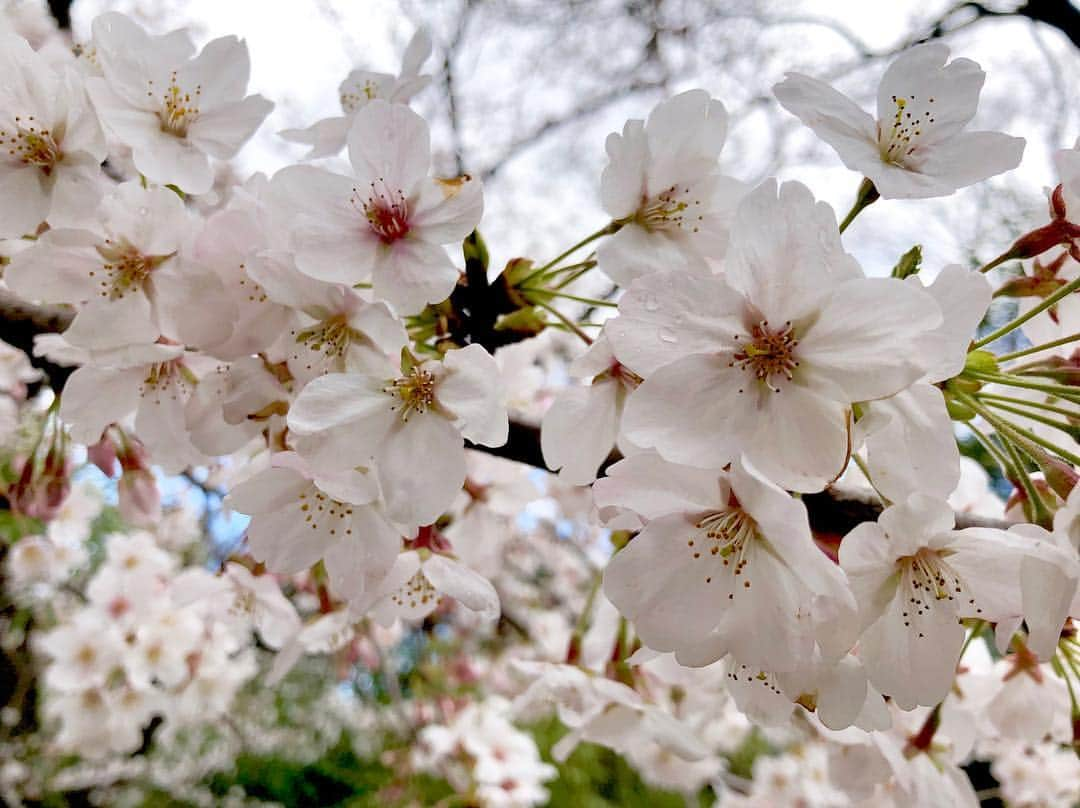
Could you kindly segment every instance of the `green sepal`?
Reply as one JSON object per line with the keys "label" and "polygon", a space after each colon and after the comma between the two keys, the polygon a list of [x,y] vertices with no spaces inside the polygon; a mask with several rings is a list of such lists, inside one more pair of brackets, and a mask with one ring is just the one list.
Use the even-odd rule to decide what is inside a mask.
{"label": "green sepal", "polygon": [[915,245],[902,255],[893,268],[891,274],[893,278],[904,279],[916,274],[920,271],[922,260],[922,250],[921,245]]}
{"label": "green sepal", "polygon": [[988,351],[979,349],[968,353],[965,361],[964,372],[973,371],[981,373],[996,373],[1000,372],[999,366],[996,356],[992,353]]}
{"label": "green sepal", "polygon": [[463,254],[466,264],[479,265],[486,273],[489,263],[489,254],[485,242],[476,229],[463,240]]}
{"label": "green sepal", "polygon": [[950,388],[951,385],[958,380],[954,379],[949,382],[943,392],[945,402],[947,411],[951,419],[955,421],[964,422],[970,421],[976,417],[977,413],[971,406],[958,399]]}
{"label": "green sepal", "polygon": [[546,328],[547,324],[545,319],[535,307],[523,307],[511,313],[499,316],[494,326],[495,331],[508,331],[518,334],[535,335],[540,333]]}

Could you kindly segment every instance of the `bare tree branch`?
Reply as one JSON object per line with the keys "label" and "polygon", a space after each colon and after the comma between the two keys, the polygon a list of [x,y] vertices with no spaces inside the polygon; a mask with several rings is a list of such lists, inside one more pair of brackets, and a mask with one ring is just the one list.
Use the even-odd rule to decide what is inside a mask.
{"label": "bare tree branch", "polygon": [[636,80],[625,86],[621,86],[582,102],[566,113],[546,120],[531,131],[513,140],[499,158],[479,173],[484,182],[490,180],[510,161],[548,136],[569,125],[601,112],[607,106],[636,93],[659,89],[665,86],[667,78],[654,80]]}
{"label": "bare tree branch", "polygon": [[460,101],[457,95],[455,73],[455,56],[459,50],[468,25],[474,0],[465,0],[463,8],[453,35],[445,47],[444,68],[443,72],[444,88],[448,106],[448,115],[451,138],[451,148],[455,162],[457,175],[465,174],[467,162],[464,153],[464,144],[462,136],[462,124],[460,118]]}
{"label": "bare tree branch", "polygon": [[55,364],[47,359],[34,355],[34,339],[38,334],[59,333],[68,327],[74,316],[74,310],[67,306],[46,306],[27,303],[4,289],[0,289],[0,340],[24,352],[32,364],[44,372],[49,386],[55,390],[61,389],[74,368]]}
{"label": "bare tree branch", "polygon": [[[802,496],[810,516],[811,525],[816,532],[843,535],[859,523],[876,519],[882,506],[865,493],[832,487],[821,493]],[[0,323],[4,324],[0,337],[6,339],[12,323],[19,323],[23,330],[21,336],[25,345],[32,345],[34,335],[60,331],[71,322],[71,310],[65,308],[36,306],[22,302],[8,293],[0,292]],[[539,427],[514,420],[510,425],[508,441],[501,447],[470,446],[472,449],[546,470],[541,448]],[[499,305],[499,288],[479,281],[485,274],[478,270],[468,280],[476,282],[467,301],[475,310],[469,313],[484,322],[495,319],[486,315],[485,310]],[[35,364],[47,371],[51,388],[59,394],[72,368],[60,367],[36,357]],[[962,514],[957,514],[957,527],[986,526],[1005,527],[1003,523]],[[601,469],[601,473],[622,456],[614,451]],[[205,485],[192,476],[184,475],[191,482],[210,493]],[[505,343],[505,332],[499,332],[500,344]],[[212,493],[219,496],[221,492],[213,488]],[[459,286],[457,293],[468,286]]]}

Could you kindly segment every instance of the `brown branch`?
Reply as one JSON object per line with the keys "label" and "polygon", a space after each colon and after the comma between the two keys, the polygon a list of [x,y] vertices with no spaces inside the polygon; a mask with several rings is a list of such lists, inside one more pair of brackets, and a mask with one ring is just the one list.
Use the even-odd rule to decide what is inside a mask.
{"label": "brown branch", "polygon": [[1076,47],[1080,48],[1080,9],[1069,0],[1030,0],[1012,11],[1000,11],[989,7],[980,2],[961,2],[949,8],[936,20],[930,24],[929,30],[920,36],[910,38],[903,44],[882,55],[891,55],[920,42],[941,38],[987,18],[1025,17],[1030,20],[1048,25],[1062,32]]}
{"label": "brown branch", "polygon": [[531,131],[513,140],[496,160],[479,173],[484,182],[490,180],[508,163],[525,151],[555,132],[569,125],[599,113],[608,106],[631,95],[642,92],[659,89],[665,86],[667,78],[651,80],[637,80],[594,97],[576,106],[565,114],[545,120]]}
{"label": "brown branch", "polygon": [[[466,282],[459,285],[451,299],[458,317],[456,328],[460,331],[450,336],[459,344],[480,343],[493,352],[498,346],[521,339],[511,332],[493,330],[496,317],[513,304],[505,298],[505,288],[500,284],[488,285],[486,275],[486,251],[475,233],[467,240],[466,267]],[[812,529],[817,533],[841,536],[862,522],[875,520],[883,508],[870,493],[843,489],[834,486],[820,493],[802,496],[808,510]],[[31,355],[34,335],[62,331],[70,322],[72,315],[70,308],[28,304],[0,290],[0,337]],[[493,448],[473,445],[469,448],[546,470],[541,447],[539,426],[512,421],[506,444]],[[33,357],[34,364],[48,373],[50,386],[58,394],[72,369],[55,365],[39,357]],[[965,514],[957,514],[957,527],[985,526],[1004,528],[1008,524]],[[621,457],[614,451],[601,467],[600,474]],[[187,478],[196,484],[203,485],[191,477]]]}
{"label": "brown branch", "polygon": [[22,300],[4,289],[0,289],[0,339],[25,353],[32,365],[44,372],[48,386],[58,392],[75,368],[56,364],[43,357],[34,356],[34,338],[40,334],[59,333],[68,327],[74,316],[74,310],[67,306],[32,304]]}
{"label": "brown branch", "polygon": [[71,7],[74,0],[48,0],[49,11],[54,18],[58,27],[62,30],[70,30],[71,26]]}
{"label": "brown branch", "polygon": [[466,0],[453,35],[445,50],[443,77],[444,88],[448,106],[448,115],[451,138],[451,144],[457,175],[465,174],[467,162],[465,158],[460,106],[456,88],[455,59],[466,31],[473,6],[473,0]]}
{"label": "brown branch", "polygon": [[[816,534],[829,534],[841,537],[862,522],[876,521],[883,508],[873,492],[832,485],[822,492],[802,495],[801,499],[807,508],[811,527]],[[472,449],[546,470],[540,447],[540,427],[511,420],[509,440],[503,446],[492,448],[471,444]],[[1005,521],[964,513],[956,513],[956,528],[961,529],[971,527],[992,527],[1002,529],[1009,527]],[[614,450],[600,469],[600,474],[622,457]]]}
{"label": "brown branch", "polygon": [[1043,23],[1057,29],[1067,36],[1076,48],[1080,48],[1080,9],[1070,0],[1031,0],[1018,9],[1016,13],[1037,22]]}

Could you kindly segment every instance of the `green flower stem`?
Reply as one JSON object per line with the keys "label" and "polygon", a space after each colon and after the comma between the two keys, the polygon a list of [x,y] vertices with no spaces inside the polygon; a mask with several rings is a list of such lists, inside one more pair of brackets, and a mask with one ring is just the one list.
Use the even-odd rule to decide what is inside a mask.
{"label": "green flower stem", "polygon": [[994,374],[977,371],[966,370],[962,375],[979,381],[1033,390],[1046,393],[1076,403],[1080,403],[1080,388],[1070,386],[1036,382],[1031,382],[1019,377],[1005,374]]}
{"label": "green flower stem", "polygon": [[546,310],[554,316],[588,345],[593,345],[593,340],[571,320],[552,306],[542,301],[537,300],[536,304]]}
{"label": "green flower stem", "polygon": [[[1024,489],[1026,496],[1024,508],[1026,518],[1033,523],[1046,525],[1052,518],[1051,513],[1030,478],[1023,462],[1013,445],[1014,437],[1011,433],[1012,425],[998,417],[972,397],[964,394],[958,394],[958,398],[969,406],[984,418],[997,430],[1002,442],[1002,449],[1010,459],[1015,474],[1010,480]],[[976,435],[982,434],[970,423],[969,426]]]}
{"label": "green flower stem", "polygon": [[970,395],[959,393],[958,398],[968,405],[984,418],[1000,433],[1011,442],[1015,442],[1023,448],[1025,442],[1033,443],[1051,451],[1075,466],[1080,466],[1080,457],[1062,448],[1029,430],[1012,423],[1000,417],[985,407],[978,401]]}
{"label": "green flower stem", "polygon": [[989,262],[979,267],[977,271],[984,274],[989,272],[995,268],[1008,261],[1020,256],[1011,248]]}
{"label": "green flower stem", "polygon": [[[1061,658],[1064,657],[1064,653],[1059,650],[1059,654],[1055,655],[1050,661],[1053,670],[1066,684],[1071,704],[1071,716],[1075,721],[1080,715],[1080,704],[1077,700],[1070,677],[1061,662]],[[1070,669],[1075,673],[1075,669],[1070,660],[1069,665]],[[1080,750],[1077,750],[1077,754],[1080,755]]]}
{"label": "green flower stem", "polygon": [[567,257],[595,240],[614,233],[623,227],[621,223],[613,221],[604,227],[586,237],[570,247],[546,264],[534,270],[521,281],[519,287],[528,284],[531,280],[557,265]]}
{"label": "green flower stem", "polygon": [[1024,441],[1028,441],[1044,448],[1056,454],[1074,466],[1080,467],[1080,456],[1065,449],[1027,429],[1008,422],[1003,422],[1010,433],[1013,433],[1009,436],[1023,448]]}
{"label": "green flower stem", "polygon": [[544,280],[550,280],[561,274],[569,272],[574,272],[585,269],[590,269],[596,266],[595,251],[584,260],[549,270],[544,275]]}
{"label": "green flower stem", "polygon": [[1004,477],[1011,480],[1017,475],[1012,466],[1012,461],[1004,453],[998,445],[993,442],[991,438],[971,423],[965,424],[972,432],[978,441],[987,451],[996,462]]}
{"label": "green flower stem", "polygon": [[1073,292],[1080,288],[1080,277],[1061,287],[1057,291],[1043,299],[1040,303],[1024,314],[997,329],[973,344],[972,349],[978,349],[1013,331],[1043,311],[1049,308]]}
{"label": "green flower stem", "polygon": [[579,279],[596,265],[595,261],[585,262],[584,267],[576,270],[567,276],[552,288],[562,289]]}
{"label": "green flower stem", "polygon": [[1073,437],[1073,433],[1077,432],[1077,427],[1065,422],[1059,421],[1039,414],[1028,412],[1016,407],[1006,404],[991,400],[986,400],[986,404],[1000,410],[1025,417],[1059,430]]}
{"label": "green flower stem", "polygon": [[839,232],[843,233],[854,220],[861,211],[881,197],[873,183],[869,178],[864,178],[859,187],[856,198],[851,209],[839,226]]}
{"label": "green flower stem", "polygon": [[1033,408],[1065,416],[1069,418],[1080,418],[1080,411],[1074,409],[1070,410],[1065,408],[1030,400],[997,394],[986,393],[980,391],[977,396],[981,400],[985,400],[988,404],[994,402],[1001,402]]}
{"label": "green flower stem", "polygon": [[589,627],[595,602],[602,585],[602,576],[601,572],[595,572],[582,612],[579,615],[572,633],[569,645],[567,663],[577,665],[580,661],[581,648],[584,637]]}
{"label": "green flower stem", "polygon": [[524,293],[533,293],[547,295],[553,297],[562,298],[593,306],[617,308],[618,304],[611,301],[593,299],[578,296],[550,289],[520,286],[518,290]]}
{"label": "green flower stem", "polygon": [[1026,496],[1023,505],[1025,516],[1029,522],[1046,526],[1052,519],[1052,514],[1030,477],[1023,459],[1012,442],[1008,440],[1003,440],[1003,446],[1005,450],[1014,461],[1019,472],[1016,480],[1024,491]]}
{"label": "green flower stem", "polygon": [[1000,355],[996,357],[999,362],[1008,361],[1048,349],[1080,340],[1080,333],[1075,333],[1065,337],[1021,350],[1016,351],[1009,353]]}

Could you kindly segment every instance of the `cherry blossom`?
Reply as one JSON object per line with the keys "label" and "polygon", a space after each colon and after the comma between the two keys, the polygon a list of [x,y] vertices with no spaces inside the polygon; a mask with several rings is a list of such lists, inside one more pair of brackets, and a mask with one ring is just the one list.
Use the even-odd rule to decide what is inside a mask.
{"label": "cherry blossom", "polygon": [[597,249],[598,266],[615,281],[625,285],[641,275],[656,271],[659,267],[707,272],[712,264],[722,259],[726,250],[728,229],[736,204],[747,189],[744,184],[719,172],[719,154],[727,134],[727,114],[722,103],[700,90],[691,90],[659,103],[646,121],[628,120],[621,134],[613,133],[607,139],[606,148],[609,160],[601,179],[601,196],[605,211],[623,226]]}
{"label": "cherry blossom", "polygon": [[255,629],[263,643],[271,648],[278,649],[301,629],[300,619],[292,602],[283,594],[273,575],[254,575],[241,564],[231,562],[226,564],[220,576],[213,576],[201,569],[189,568],[181,572],[174,581],[171,590],[173,602],[181,608],[196,602],[216,611],[220,603],[226,602],[230,605],[225,619],[234,622],[233,630],[239,632]]}
{"label": "cherry blossom", "polygon": [[905,50],[886,70],[877,93],[877,120],[829,85],[804,75],[791,73],[773,89],[778,101],[836,150],[846,166],[867,176],[883,198],[922,198],[948,195],[961,188],[1015,168],[1020,162],[1025,140],[996,132],[964,130],[975,114],[985,75],[976,62],[961,57],[946,64],[950,48],[940,43],[928,43]]}
{"label": "cherry blossom", "polygon": [[572,363],[569,369],[571,374],[578,377],[593,377],[588,386],[569,387],[562,391],[544,415],[541,434],[541,447],[548,467],[559,469],[560,477],[572,484],[587,485],[595,479],[597,470],[614,448],[627,394],[636,388],[641,379],[616,361],[606,338],[600,337],[586,352]]}
{"label": "cherry blossom", "polygon": [[186,193],[202,194],[210,190],[215,176],[210,158],[227,159],[233,157],[271,111],[273,104],[259,95],[245,96],[250,68],[246,45],[234,36],[211,40],[196,57],[173,48],[159,48],[159,42],[122,15],[109,13],[98,17],[92,26],[97,58],[105,78],[89,78],[85,85],[104,124],[114,137],[131,148],[137,171],[155,183],[176,185]]}
{"label": "cherry blossom", "polygon": [[155,715],[167,722],[183,722],[186,714],[208,718],[220,715],[230,706],[238,688],[254,674],[250,656],[244,654],[237,637],[224,631],[212,611],[175,607],[170,591],[177,581],[178,558],[160,547],[150,533],[112,534],[104,538],[105,559],[89,580],[86,602],[62,616],[58,625],[38,638],[47,665],[43,679],[46,698],[43,715],[58,726],[55,741],[60,749],[91,759],[130,754],[143,745],[143,730]]}
{"label": "cherry blossom", "polygon": [[943,503],[916,493],[906,501],[886,509],[876,523],[864,522],[847,535],[841,545],[840,560],[858,602],[863,630],[858,650],[872,684],[904,709],[940,703],[951,686],[965,633],[959,619],[967,617],[997,622],[1019,614],[1037,620],[1039,613],[1026,614],[1021,589],[1021,563],[1028,557],[1048,554],[1056,558],[1052,550],[1009,532],[988,528],[954,529],[954,513]]}
{"label": "cherry blossom", "polygon": [[397,619],[416,621],[427,617],[449,596],[484,620],[491,621],[499,616],[499,596],[489,581],[459,562],[445,555],[421,551],[409,550],[399,555],[386,578],[372,597],[370,612],[373,618],[381,624],[389,626]]}
{"label": "cherry blossom", "polygon": [[[264,239],[260,224],[254,216],[243,210],[223,210],[206,220],[191,252],[195,266],[212,271],[220,280],[221,296],[230,301],[236,312],[232,317],[232,327],[227,334],[223,330],[204,337],[200,344],[207,352],[222,359],[234,360],[267,350],[293,322],[294,317],[289,305],[274,299],[255,277],[256,270],[272,259],[261,256]],[[190,277],[191,266],[186,269]]]}
{"label": "cherry blossom", "polygon": [[339,84],[338,93],[343,115],[322,119],[306,129],[290,129],[280,132],[285,139],[311,146],[304,158],[309,160],[336,154],[345,146],[348,132],[357,111],[376,98],[392,103],[404,104],[430,84],[431,77],[418,72],[431,54],[432,42],[427,32],[422,29],[416,31],[405,50],[399,76],[360,69],[354,70]]}
{"label": "cherry blossom", "polygon": [[287,331],[282,330],[269,353],[283,356],[292,377],[303,383],[329,372],[373,372],[384,367],[387,360],[396,360],[407,343],[405,329],[385,302],[368,302],[356,291],[339,285],[315,280],[298,272],[287,257],[279,253],[269,253],[256,257],[246,269],[249,276],[271,300],[291,308],[295,314]]}
{"label": "cherry blossom", "polygon": [[179,197],[163,188],[143,188],[136,181],[119,185],[101,201],[96,221],[85,229],[58,229],[47,232],[29,249],[17,254],[4,278],[10,287],[25,297],[50,302],[80,302],[79,314],[64,335],[71,344],[91,349],[111,348],[138,342],[149,342],[162,335],[198,346],[219,343],[230,336],[236,307],[226,299],[221,281],[213,273],[180,256],[181,245],[191,234],[191,221]]}
{"label": "cherry blossom", "polygon": [[[960,373],[964,366],[971,335],[983,318],[991,300],[991,288],[984,276],[954,264],[944,268],[926,289],[948,316],[939,327],[922,338],[919,345],[931,359],[923,379],[892,397],[863,403],[862,415],[856,425],[856,444],[865,443],[868,467],[874,487],[892,501],[901,501],[915,491],[939,497],[952,493],[960,481],[960,456],[953,435],[953,424],[938,384]],[[922,280],[916,276],[907,279],[907,283],[923,288]]]}
{"label": "cherry blossom", "polygon": [[303,438],[296,448],[317,468],[336,469],[373,466],[391,518],[407,525],[428,525],[449,507],[465,479],[464,438],[483,445],[499,445],[507,439],[508,421],[499,390],[498,371],[493,359],[481,346],[475,345],[449,352],[442,360],[428,360],[397,371],[389,363],[383,376],[354,373],[332,374],[313,380],[301,392],[288,413],[289,428]]}
{"label": "cherry blossom", "polygon": [[353,172],[349,177],[308,166],[291,166],[274,175],[273,183],[274,204],[291,220],[292,244],[299,270],[322,281],[352,285],[371,278],[375,295],[405,314],[417,313],[426,304],[445,300],[456,284],[458,272],[442,245],[460,241],[477,226],[483,208],[479,182],[467,176],[445,180],[429,177],[431,154],[429,128],[423,119],[406,107],[376,99],[357,111],[348,136],[349,157]]}
{"label": "cherry blossom", "polygon": [[3,147],[3,156],[0,160],[0,238],[16,237],[33,233],[43,222],[62,227],[77,224],[94,208],[103,191],[99,168],[106,155],[104,136],[76,72],[69,68],[54,69],[20,37],[5,32],[0,35],[0,69],[7,79],[0,89],[0,143]]}
{"label": "cherry blossom", "polygon": [[205,359],[176,345],[150,344],[111,349],[97,353],[73,373],[66,385],[59,416],[71,427],[73,438],[87,444],[96,443],[107,426],[134,414],[135,430],[150,449],[157,463],[167,470],[175,472],[199,463],[204,457],[192,444],[186,428],[185,407],[197,382],[198,371]]}
{"label": "cherry blossom", "polygon": [[275,458],[276,466],[266,469],[231,489],[227,501],[230,507],[253,517],[247,536],[252,554],[274,572],[284,574],[300,572],[322,560],[334,591],[343,597],[357,600],[370,594],[389,573],[401,547],[401,534],[383,515],[378,499],[378,490],[368,474],[349,472],[312,477],[294,455],[283,453]]}
{"label": "cherry blossom", "polygon": [[598,743],[620,751],[628,749],[631,745],[658,744],[681,761],[694,761],[706,756],[704,744],[683,724],[654,705],[647,702],[635,691],[626,685],[603,678],[593,677],[573,666],[519,661],[515,666],[519,675],[529,678],[529,684],[515,699],[513,706],[516,715],[532,720],[547,713],[554,707],[562,723],[572,730],[553,747],[552,754],[557,761],[565,761],[580,742]]}
{"label": "cherry blossom", "polygon": [[598,505],[619,504],[637,511],[645,521],[644,529],[612,559],[604,573],[604,593],[633,624],[645,645],[660,651],[673,651],[682,664],[709,664],[728,653],[745,663],[776,672],[790,671],[812,654],[815,642],[813,621],[807,618],[816,599],[820,631],[825,625],[833,636],[821,636],[842,655],[855,637],[850,635],[845,646],[843,626],[832,617],[855,608],[842,573],[812,542],[804,506],[769,481],[743,457],[734,463],[729,474],[674,467],[654,455],[641,454],[620,462],[596,485]]}
{"label": "cherry blossom", "polygon": [[[667,461],[720,469],[742,452],[765,475],[783,487],[803,491],[819,490],[842,473],[850,451],[851,403],[887,397],[903,390],[925,373],[929,359],[920,351],[896,351],[895,344],[913,345],[943,322],[939,306],[925,291],[896,279],[864,278],[853,258],[842,250],[830,208],[814,201],[808,189],[797,183],[776,184],[770,180],[748,195],[737,212],[723,278],[659,272],[639,279],[620,302],[619,315],[606,329],[617,360],[645,379],[627,401],[622,427],[628,439],[642,447],[654,447]],[[789,255],[801,256],[793,267]]]}
{"label": "cherry blossom", "polygon": [[[460,790],[473,790],[484,805],[499,807],[542,805],[550,798],[542,784],[556,776],[555,767],[543,762],[532,738],[514,727],[508,719],[509,705],[502,699],[491,697],[469,705],[456,714],[449,725],[432,724],[423,729],[412,752],[413,758],[422,771],[445,773]],[[464,772],[454,765],[459,754],[469,764]]]}

